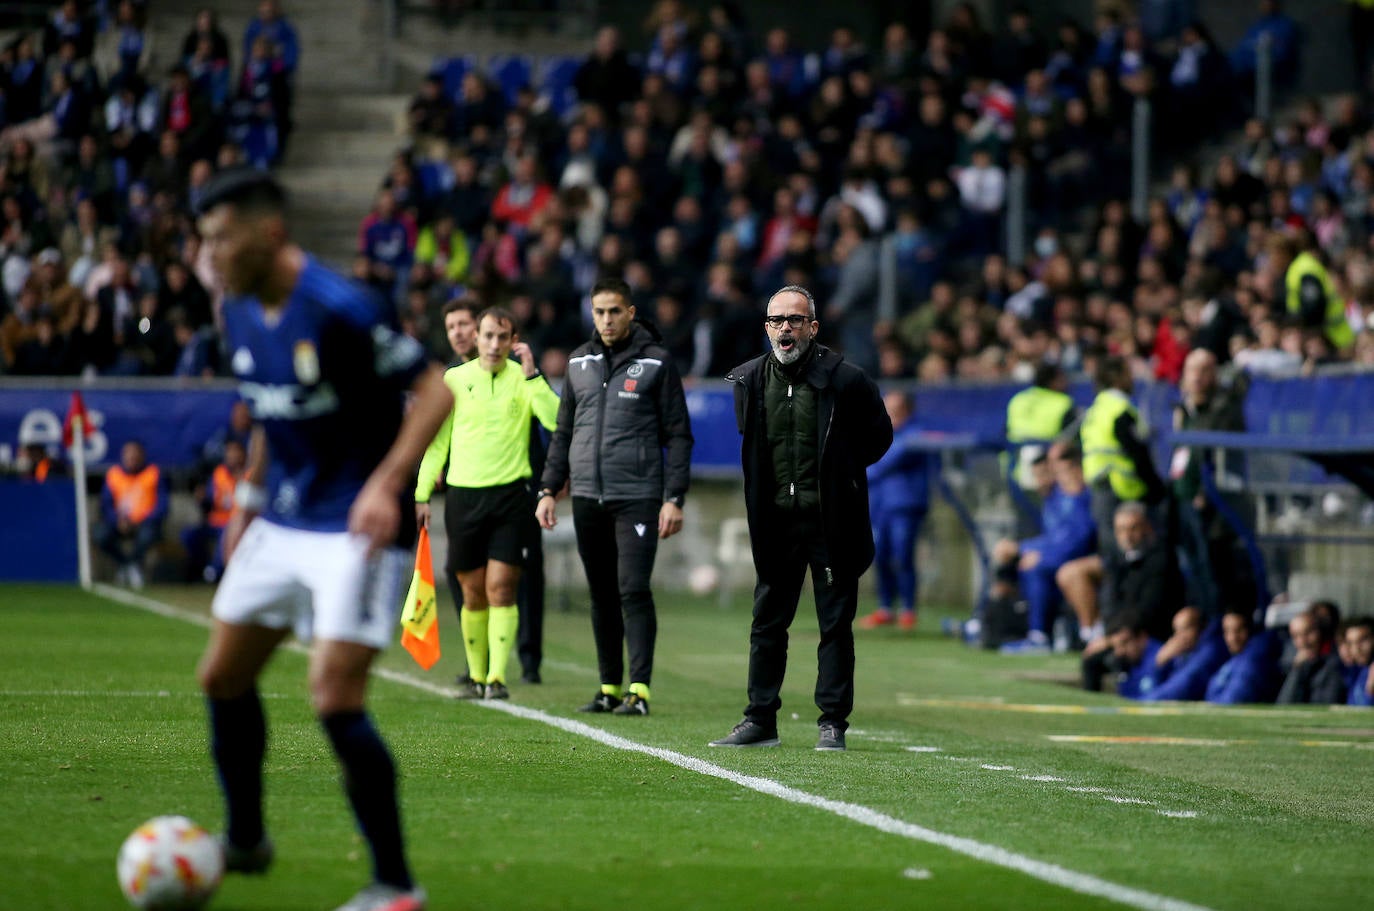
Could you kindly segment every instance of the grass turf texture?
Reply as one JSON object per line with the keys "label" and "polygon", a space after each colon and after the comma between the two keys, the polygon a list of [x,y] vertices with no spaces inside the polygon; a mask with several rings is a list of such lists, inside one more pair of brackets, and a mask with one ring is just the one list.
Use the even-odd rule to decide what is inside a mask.
{"label": "grass turf texture", "polygon": [[[579,716],[572,710],[595,692],[594,656],[586,613],[549,613],[543,686],[512,685],[514,702],[752,775],[1147,892],[1216,909],[1352,907],[1367,900],[1367,848],[1374,843],[1374,715],[1362,710],[1293,709],[1201,710],[1158,716],[1117,713],[1127,703],[1065,687],[1075,665],[1067,658],[1013,659],[977,652],[938,637],[932,612],[914,637],[889,630],[858,634],[858,700],[847,754],[814,753],[814,620],[799,616],[777,750],[721,751],[704,746],[740,718],[747,649],[747,611],[669,594],[662,598],[652,717]],[[900,837],[526,719],[379,679],[372,685],[372,708],[399,761],[412,864],[436,911],[465,908],[548,909],[1099,908],[1119,906],[922,842]],[[207,749],[204,710],[192,676],[206,630],[65,587],[5,586],[0,595],[0,905],[28,909],[121,908],[113,873],[117,845],[145,817],[177,811],[218,829],[222,812]],[[228,878],[212,904],[221,911],[331,909],[366,879],[366,855],[337,784],[337,769],[307,705],[302,654],[283,652],[261,682],[271,729],[267,774],[269,826],[278,846],[278,863],[266,878]],[[426,675],[395,647],[382,665],[445,685],[462,665],[453,611],[444,609],[445,659]],[[1183,737],[1227,745],[1061,742],[1051,736]],[[151,590],[151,597],[204,613],[208,589]],[[1024,705],[1079,707],[1049,712],[1010,709]]]}

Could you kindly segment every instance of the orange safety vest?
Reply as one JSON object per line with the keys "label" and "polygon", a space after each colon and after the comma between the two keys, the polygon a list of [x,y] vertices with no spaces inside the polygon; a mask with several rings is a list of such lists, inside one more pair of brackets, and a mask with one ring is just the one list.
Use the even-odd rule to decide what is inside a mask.
{"label": "orange safety vest", "polygon": [[208,526],[222,530],[227,524],[234,509],[234,494],[237,481],[228,468],[222,464],[214,469],[211,480],[211,506],[206,519]]}
{"label": "orange safety vest", "polygon": [[48,458],[44,458],[34,466],[33,473],[33,480],[41,484],[46,481],[52,468],[52,460]]}
{"label": "orange safety vest", "polygon": [[107,471],[106,484],[112,494],[117,514],[134,523],[142,523],[156,508],[158,495],[159,473],[157,466],[149,465],[135,475],[130,475],[120,466],[116,465]]}

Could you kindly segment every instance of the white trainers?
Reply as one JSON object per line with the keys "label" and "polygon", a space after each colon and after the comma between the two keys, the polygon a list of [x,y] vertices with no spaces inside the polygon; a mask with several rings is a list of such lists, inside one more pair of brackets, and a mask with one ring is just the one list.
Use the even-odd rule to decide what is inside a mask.
{"label": "white trainers", "polygon": [[417,886],[408,891],[392,886],[380,883],[373,883],[362,890],[344,905],[339,907],[336,911],[424,911],[426,895],[423,889]]}
{"label": "white trainers", "polygon": [[136,564],[131,564],[128,568],[128,583],[131,588],[135,590],[142,590],[145,585],[145,580],[141,567]]}

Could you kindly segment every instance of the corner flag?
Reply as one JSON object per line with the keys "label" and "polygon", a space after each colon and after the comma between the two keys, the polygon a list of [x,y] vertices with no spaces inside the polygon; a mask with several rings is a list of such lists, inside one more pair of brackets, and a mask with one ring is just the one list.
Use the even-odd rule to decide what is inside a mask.
{"label": "corner flag", "polygon": [[73,391],[71,398],[68,412],[64,420],[62,439],[63,446],[70,449],[74,444],[76,436],[80,435],[82,439],[91,436],[94,432],[82,395],[79,391]]}
{"label": "corner flag", "polygon": [[422,526],[418,534],[415,570],[401,618],[402,631],[401,644],[424,670],[429,670],[440,658],[439,630],[437,620],[436,596],[428,530]]}

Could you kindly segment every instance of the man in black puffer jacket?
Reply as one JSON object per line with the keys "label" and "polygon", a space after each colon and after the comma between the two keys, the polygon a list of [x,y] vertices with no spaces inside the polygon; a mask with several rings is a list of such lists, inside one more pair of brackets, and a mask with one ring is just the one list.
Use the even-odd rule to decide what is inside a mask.
{"label": "man in black puffer jacket", "polygon": [[[592,287],[591,302],[596,332],[590,341],[571,352],[556,429],[550,442],[536,513],[543,528],[554,528],[556,496],[570,477],[577,543],[591,593],[593,629],[598,655],[601,690],[581,711],[649,715],[650,686],[657,619],[650,584],[658,541],[682,530],[682,504],[689,485],[692,434],[682,383],[671,357],[650,325],[635,321],[629,286],[620,279],[601,279]],[[625,662],[622,641],[629,656],[629,692],[622,701]]]}
{"label": "man in black puffer jacket", "polygon": [[875,384],[859,369],[814,340],[819,328],[813,296],[801,286],[786,286],[769,299],[765,321],[772,351],[735,368],[726,379],[734,383],[737,422],[743,438],[742,455],[746,503],[757,581],[751,630],[748,687],[749,704],[742,723],[712,746],[770,746],[778,744],[776,720],[787,657],[788,630],[796,612],[806,570],[810,568],[821,637],[815,700],[820,711],[817,750],[842,750],[854,696],[854,645],[852,627],[857,608],[858,580],[873,560],[874,546],[869,514],[866,468],[878,460],[892,444],[893,428]]}

